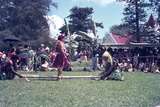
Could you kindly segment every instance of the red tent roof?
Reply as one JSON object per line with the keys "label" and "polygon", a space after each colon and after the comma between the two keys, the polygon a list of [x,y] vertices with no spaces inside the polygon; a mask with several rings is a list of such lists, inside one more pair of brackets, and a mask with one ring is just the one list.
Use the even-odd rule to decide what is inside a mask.
{"label": "red tent roof", "polygon": [[113,33],[111,33],[112,38],[116,44],[128,44],[130,39],[131,39],[132,36],[127,35],[125,36],[118,35]]}

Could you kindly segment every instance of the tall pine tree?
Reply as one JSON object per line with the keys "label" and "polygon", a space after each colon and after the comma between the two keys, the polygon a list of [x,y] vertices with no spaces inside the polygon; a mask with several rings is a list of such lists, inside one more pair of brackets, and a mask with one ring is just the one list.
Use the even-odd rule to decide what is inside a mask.
{"label": "tall pine tree", "polygon": [[148,2],[147,4],[145,0],[116,0],[121,2],[122,2],[122,1],[127,3],[127,7],[125,8],[123,13],[125,17],[124,18],[123,20],[125,24],[128,24],[129,28],[130,26],[132,30],[131,31],[132,35],[136,36],[136,39],[138,43],[140,40],[140,34],[141,36],[140,32],[141,34],[140,30],[141,26],[145,21],[145,19],[147,15],[145,11],[145,7],[148,7]]}
{"label": "tall pine tree", "polygon": [[148,0],[150,1],[152,5],[152,9],[156,11],[158,17],[158,21],[160,24],[160,0]]}
{"label": "tall pine tree", "polygon": [[124,15],[124,20],[123,18],[124,23],[128,25],[129,27],[130,29],[131,27],[131,32],[129,32],[136,36],[137,42],[139,42],[141,33],[140,30],[140,26],[144,24],[146,21],[146,17],[147,15],[143,6],[144,0],[139,0],[138,2],[134,1],[135,2],[128,2],[127,7],[126,6],[123,13]]}

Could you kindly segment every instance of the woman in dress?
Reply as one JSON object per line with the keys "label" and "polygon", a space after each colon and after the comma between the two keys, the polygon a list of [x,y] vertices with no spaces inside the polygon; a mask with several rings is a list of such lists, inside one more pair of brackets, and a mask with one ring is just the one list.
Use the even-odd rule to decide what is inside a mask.
{"label": "woman in dress", "polygon": [[59,80],[63,77],[61,77],[63,70],[64,67],[67,62],[68,62],[67,57],[66,49],[64,45],[64,36],[62,35],[61,34],[58,38],[56,45],[56,46],[55,50],[57,54],[53,63],[53,66],[57,68],[58,72],[57,76],[57,80]]}

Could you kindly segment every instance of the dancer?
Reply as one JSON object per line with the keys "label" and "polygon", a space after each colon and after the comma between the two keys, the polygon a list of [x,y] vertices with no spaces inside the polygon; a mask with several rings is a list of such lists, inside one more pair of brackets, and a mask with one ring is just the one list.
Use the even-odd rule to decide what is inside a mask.
{"label": "dancer", "polygon": [[64,45],[64,35],[60,35],[58,38],[56,45],[55,50],[57,54],[53,63],[53,67],[56,67],[58,71],[57,77],[57,81],[58,80],[62,79],[62,74],[64,66],[64,64],[65,66],[68,61],[67,56],[66,49]]}

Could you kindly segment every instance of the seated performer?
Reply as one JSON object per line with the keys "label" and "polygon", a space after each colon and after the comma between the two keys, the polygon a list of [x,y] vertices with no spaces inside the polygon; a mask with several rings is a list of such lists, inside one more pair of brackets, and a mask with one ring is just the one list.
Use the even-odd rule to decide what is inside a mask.
{"label": "seated performer", "polygon": [[102,56],[103,64],[105,68],[105,71],[100,74],[100,80],[104,80],[108,78],[106,77],[109,77],[113,71],[114,69],[113,65],[113,61],[112,57],[108,51],[105,51],[103,55]]}
{"label": "seated performer", "polygon": [[8,59],[10,58],[4,57],[2,60],[0,70],[0,80],[5,80],[6,79],[11,80],[15,78],[15,76],[18,76],[19,78],[23,78],[27,81],[31,81],[29,79],[24,76],[22,76],[22,75],[17,73],[16,70],[16,68],[15,70],[13,64],[12,60]]}

